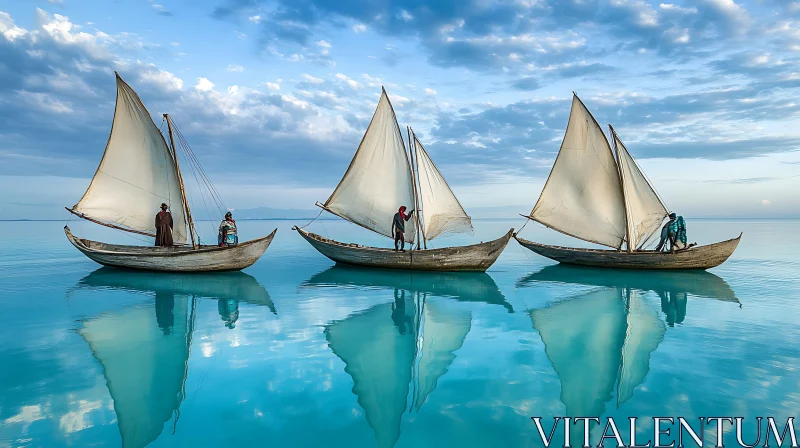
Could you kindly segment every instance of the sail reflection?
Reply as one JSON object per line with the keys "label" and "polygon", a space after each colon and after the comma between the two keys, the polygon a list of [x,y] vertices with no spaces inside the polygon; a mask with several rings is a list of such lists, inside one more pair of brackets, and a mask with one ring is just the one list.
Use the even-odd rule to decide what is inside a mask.
{"label": "sail reflection", "polygon": [[104,267],[96,270],[80,280],[72,290],[89,289],[112,289],[143,293],[155,293],[180,294],[198,297],[237,301],[235,306],[238,311],[238,301],[260,306],[266,306],[273,314],[277,315],[275,305],[266,289],[253,277],[243,272],[225,272],[196,274],[135,272]]}
{"label": "sail reflection", "polygon": [[561,401],[565,404],[567,416],[598,417],[604,413],[605,407],[614,395],[616,385],[617,407],[632,397],[636,388],[643,383],[650,367],[650,356],[664,338],[666,327],[657,310],[643,298],[639,290],[628,288],[601,288],[569,298],[530,312],[533,327],[538,331],[545,346],[545,351],[561,383]]}
{"label": "sail reflection", "polygon": [[330,268],[314,275],[300,286],[305,287],[349,286],[362,288],[395,289],[424,293],[434,296],[447,297],[460,301],[469,302],[480,302],[503,306],[510,313],[514,312],[513,307],[507,301],[492,278],[484,272],[461,272],[399,271],[379,270],[339,265],[335,265]]}
{"label": "sail reflection", "polygon": [[[412,289],[392,288],[392,302],[377,305],[325,326],[325,334],[330,348],[345,364],[345,370],[353,380],[353,390],[369,424],[373,430],[379,447],[383,448],[394,447],[400,436],[400,427],[403,414],[420,410],[436,387],[439,380],[450,368],[471,327],[472,314],[469,310],[454,306],[453,302],[422,291],[417,288],[442,290],[443,286],[430,276],[426,282],[418,282],[416,272]],[[345,281],[349,284],[366,283],[374,287],[380,278],[360,277],[351,272],[332,269],[322,273],[327,280],[322,281],[319,274],[307,283],[318,285]]]}
{"label": "sail reflection", "polygon": [[179,415],[179,407],[185,397],[185,387],[194,323],[195,301],[184,294],[159,291],[155,295],[155,313],[150,305],[135,305],[121,310],[103,314],[83,322],[78,332],[90,346],[93,355],[102,365],[108,389],[113,402],[123,447],[139,448],[148,445],[160,436],[164,424],[174,416],[176,426]]}

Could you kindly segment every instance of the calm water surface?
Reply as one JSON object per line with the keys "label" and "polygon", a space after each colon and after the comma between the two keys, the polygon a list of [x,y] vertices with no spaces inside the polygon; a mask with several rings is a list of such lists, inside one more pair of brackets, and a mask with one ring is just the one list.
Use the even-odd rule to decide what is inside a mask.
{"label": "calm water surface", "polygon": [[[241,240],[279,230],[274,242],[260,262],[240,273],[199,275],[148,274],[101,268],[69,245],[58,222],[0,223],[0,446],[141,446],[432,447],[541,446],[531,416],[564,416],[742,416],[750,419],[744,434],[755,436],[755,416],[795,417],[800,406],[798,389],[800,268],[800,221],[688,221],[689,239],[701,244],[745,234],[734,256],[719,268],[699,273],[638,273],[557,266],[512,242],[487,274],[467,275],[378,271],[334,266],[293,232],[289,221],[239,222]],[[391,244],[341,221],[317,221],[307,229],[344,241]],[[476,221],[476,235],[447,238],[435,245],[468,243],[496,238],[521,221]],[[79,236],[113,242],[131,242],[130,237],[91,224],[72,221],[69,226]],[[521,236],[543,242],[571,245],[572,240],[529,224]],[[202,233],[211,241],[216,223],[199,223]],[[29,242],[21,247],[15,238],[22,226]]]}

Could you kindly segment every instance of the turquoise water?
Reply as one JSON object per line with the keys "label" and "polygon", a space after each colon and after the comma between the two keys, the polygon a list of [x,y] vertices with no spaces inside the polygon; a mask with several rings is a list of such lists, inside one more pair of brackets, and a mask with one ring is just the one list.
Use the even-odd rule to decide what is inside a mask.
{"label": "turquoise water", "polygon": [[[745,416],[745,435],[755,440],[755,416],[796,417],[800,399],[798,391],[800,259],[800,221],[688,220],[689,239],[701,244],[745,234],[731,260],[707,273],[636,273],[557,266],[512,242],[487,274],[463,275],[380,271],[338,267],[312,249],[283,221],[240,221],[240,241],[280,229],[263,259],[242,273],[199,275],[148,274],[100,268],[69,245],[58,222],[0,222],[0,304],[0,446],[149,446],[424,447],[541,446],[532,416],[542,416],[548,430],[554,416],[653,417]],[[339,240],[389,245],[343,221],[316,221],[308,229]],[[494,239],[521,221],[476,221],[476,234],[437,241],[436,246]],[[75,220],[70,225],[75,235],[112,242],[130,242],[130,237]],[[569,239],[529,224],[521,236],[546,243],[571,244]],[[210,241],[215,223],[200,223]],[[29,241],[22,245],[15,239],[22,227]],[[644,440],[652,439],[652,426],[643,426]],[[714,429],[707,431],[706,445],[714,444]],[[735,430],[726,426],[727,437],[735,444]],[[602,427],[593,428],[593,444]]]}

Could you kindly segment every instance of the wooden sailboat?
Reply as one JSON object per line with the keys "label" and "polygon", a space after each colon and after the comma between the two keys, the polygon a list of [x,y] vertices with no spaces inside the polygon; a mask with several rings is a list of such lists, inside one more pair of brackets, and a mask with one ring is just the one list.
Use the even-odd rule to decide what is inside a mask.
{"label": "wooden sailboat", "polygon": [[100,164],[87,190],[77,204],[67,210],[84,219],[110,228],[155,238],[154,217],[162,202],[168,204],[173,220],[173,239],[175,247],[150,247],[109,244],[78,238],[65,225],[65,232],[70,242],[87,257],[103,265],[157,271],[181,271],[185,272],[238,270],[252,265],[268,248],[277,230],[267,236],[233,246],[201,245],[195,229],[179,165],[173,132],[173,123],[168,114],[163,114],[169,129],[169,146],[135,91],[116,74],[117,98],[111,133]]}
{"label": "wooden sailboat", "polygon": [[[385,268],[446,271],[484,271],[492,265],[510,240],[514,230],[493,241],[467,246],[427,249],[427,242],[442,234],[472,231],[471,219],[464,210],[432,160],[411,130],[407,129],[409,148],[408,152],[387,93],[383,90],[375,113],[349,167],[335,190],[324,204],[316,203],[324,210],[374,232],[392,238],[392,220],[399,207],[404,205],[417,211],[406,229],[406,241],[416,245],[416,249],[406,252],[337,242],[295,227],[299,234],[322,254],[339,263]],[[415,176],[414,164],[416,160],[417,167]]]}
{"label": "wooden sailboat", "polygon": [[567,129],[558,155],[537,203],[529,215],[523,216],[567,235],[590,242],[614,248],[615,250],[585,249],[546,245],[515,237],[521,245],[539,254],[562,263],[601,267],[640,269],[706,269],[720,265],[733,253],[741,237],[713,244],[693,247],[672,252],[658,252],[642,248],[661,228],[661,224],[669,213],[667,208],[610,125],[616,157],[600,126],[578,97],[574,95]]}
{"label": "wooden sailboat", "polygon": [[470,329],[472,316],[469,310],[448,307],[446,303],[417,292],[397,289],[395,293],[394,302],[377,305],[365,311],[331,323],[325,327],[325,334],[330,348],[345,364],[345,370],[353,380],[353,391],[374,433],[379,448],[393,448],[399,439],[402,417],[405,412],[418,412],[434,390],[439,380],[450,368]]}
{"label": "wooden sailboat", "polygon": [[122,310],[103,314],[83,322],[78,332],[89,345],[93,355],[100,363],[113,404],[121,439],[121,446],[125,448],[142,448],[159,438],[166,422],[174,418],[173,426],[177,426],[181,403],[185,398],[185,388],[194,324],[195,300],[185,295],[155,291],[155,314],[152,303],[133,306]]}

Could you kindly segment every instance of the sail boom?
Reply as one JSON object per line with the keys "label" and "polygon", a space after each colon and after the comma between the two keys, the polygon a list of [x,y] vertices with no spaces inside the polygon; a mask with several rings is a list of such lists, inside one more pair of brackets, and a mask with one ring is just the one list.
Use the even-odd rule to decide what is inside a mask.
{"label": "sail boom", "polygon": [[392,236],[386,235],[376,230],[372,229],[357,222],[327,207],[326,205],[316,201],[315,205],[328,212],[347,221],[357,225],[363,228],[380,235],[389,238],[393,238]]}
{"label": "sail boom", "polygon": [[582,237],[567,232],[554,227],[531,216],[530,215],[520,214],[520,216],[524,217],[531,220],[543,225],[548,228],[569,236],[575,238],[585,241],[611,248],[618,249],[618,247]]}
{"label": "sail boom", "polygon": [[138,230],[132,229],[103,222],[90,217],[82,213],[77,212],[69,207],[63,207],[68,211],[73,214],[81,218],[94,223],[118,230],[142,235],[155,238],[157,236],[154,234],[145,232]]}

